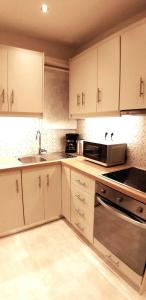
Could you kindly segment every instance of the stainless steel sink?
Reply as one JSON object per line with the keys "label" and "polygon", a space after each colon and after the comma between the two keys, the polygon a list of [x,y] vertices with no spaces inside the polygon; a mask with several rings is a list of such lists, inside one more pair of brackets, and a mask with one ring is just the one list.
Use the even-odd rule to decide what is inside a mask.
{"label": "stainless steel sink", "polygon": [[34,163],[36,163],[45,161],[47,160],[43,157],[39,155],[32,155],[30,156],[26,156],[18,158],[18,160],[25,164]]}

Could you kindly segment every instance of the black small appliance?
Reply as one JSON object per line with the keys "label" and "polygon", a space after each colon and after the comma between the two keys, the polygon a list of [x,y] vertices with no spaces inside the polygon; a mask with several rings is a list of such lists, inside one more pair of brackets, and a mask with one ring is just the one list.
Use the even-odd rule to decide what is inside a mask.
{"label": "black small appliance", "polygon": [[79,134],[73,133],[68,133],[70,134],[66,134],[66,141],[65,152],[68,153],[77,153],[77,143],[79,136]]}

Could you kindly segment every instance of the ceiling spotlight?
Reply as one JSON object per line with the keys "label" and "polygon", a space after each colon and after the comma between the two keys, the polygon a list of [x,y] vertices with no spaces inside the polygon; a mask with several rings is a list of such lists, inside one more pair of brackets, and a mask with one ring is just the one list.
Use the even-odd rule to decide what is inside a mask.
{"label": "ceiling spotlight", "polygon": [[47,13],[48,11],[48,5],[44,3],[44,4],[41,5],[41,10],[43,13]]}

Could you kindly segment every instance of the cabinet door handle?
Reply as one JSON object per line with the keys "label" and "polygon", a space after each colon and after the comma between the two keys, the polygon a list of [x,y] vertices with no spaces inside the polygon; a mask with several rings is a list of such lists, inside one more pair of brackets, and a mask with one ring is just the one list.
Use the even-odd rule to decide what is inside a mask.
{"label": "cabinet door handle", "polygon": [[20,181],[16,180],[16,192],[19,193],[19,182]]}
{"label": "cabinet door handle", "polygon": [[5,90],[3,88],[2,95],[2,103],[5,103]]}
{"label": "cabinet door handle", "polygon": [[85,93],[82,92],[82,105],[85,105]]}
{"label": "cabinet door handle", "polygon": [[49,178],[49,174],[47,174],[46,178],[47,176],[47,185],[48,187],[50,182]]}
{"label": "cabinet door handle", "polygon": [[77,94],[77,106],[81,105],[80,104],[80,96],[81,95]]}
{"label": "cabinet door handle", "polygon": [[11,104],[14,104],[14,90],[12,90],[11,97]]}
{"label": "cabinet door handle", "polygon": [[100,93],[101,95],[101,91],[98,87],[97,92],[97,101],[98,103],[101,102]]}
{"label": "cabinet door handle", "polygon": [[39,176],[38,179],[38,185],[40,189],[41,187],[41,176]]}
{"label": "cabinet door handle", "polygon": [[141,76],[140,78],[140,83],[139,96],[140,97],[144,96],[144,82]]}

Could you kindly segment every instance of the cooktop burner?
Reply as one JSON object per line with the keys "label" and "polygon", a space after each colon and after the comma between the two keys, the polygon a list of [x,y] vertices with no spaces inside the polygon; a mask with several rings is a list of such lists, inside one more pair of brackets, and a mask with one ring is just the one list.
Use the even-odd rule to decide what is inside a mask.
{"label": "cooktop burner", "polygon": [[109,178],[126,185],[141,191],[146,193],[146,171],[144,170],[133,167],[126,169],[109,173],[105,174],[103,174],[103,176]]}

